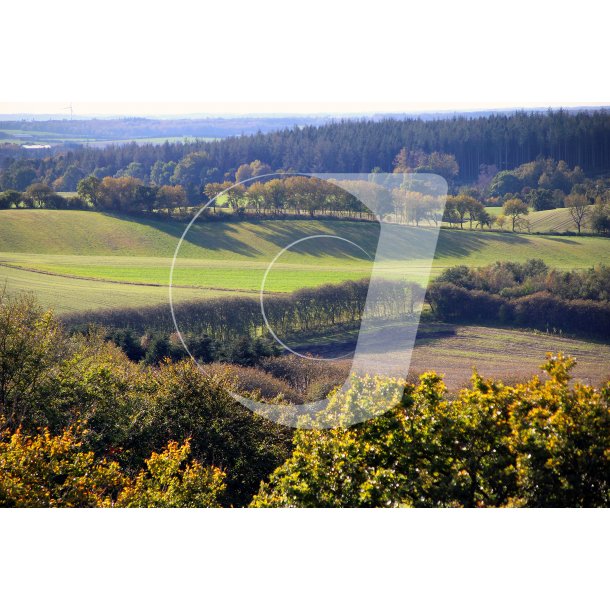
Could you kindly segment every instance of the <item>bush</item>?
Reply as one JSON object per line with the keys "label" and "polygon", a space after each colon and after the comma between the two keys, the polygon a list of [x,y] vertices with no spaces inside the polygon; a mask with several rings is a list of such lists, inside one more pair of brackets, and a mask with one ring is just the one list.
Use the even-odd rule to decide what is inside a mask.
{"label": "bush", "polygon": [[50,435],[57,435],[70,426],[85,425],[88,431],[82,442],[84,451],[93,452],[96,458],[113,458],[129,473],[137,472],[153,452],[163,452],[169,442],[185,443],[189,438],[192,455],[204,466],[221,467],[226,473],[226,492],[222,498],[224,504],[246,504],[262,479],[286,458],[290,440],[290,432],[255,415],[233,399],[220,381],[208,378],[189,360],[153,368],[135,364],[118,348],[107,341],[100,331],[68,336],[50,313],[40,309],[32,299],[24,297],[14,299],[3,296],[0,300],[0,417],[9,431],[33,435],[41,428],[48,428]]}
{"label": "bush", "polygon": [[308,401],[314,401],[323,398],[325,388],[332,388],[343,385],[349,373],[351,365],[349,361],[316,360],[306,359],[292,354],[286,356],[264,359],[259,366],[276,377],[284,380],[296,391]]}
{"label": "bush", "polygon": [[0,210],[13,208],[13,206],[17,206],[20,201],[21,201],[22,195],[20,192],[13,190],[8,190],[0,193]]}
{"label": "bush", "polygon": [[[433,373],[424,374],[417,385],[408,385],[401,403],[381,416],[352,427],[327,430],[301,430],[296,433],[294,453],[261,487],[251,505],[255,507],[499,507],[506,506],[559,507],[607,507],[610,503],[610,385],[598,390],[593,387],[569,384],[573,359],[549,356],[544,368],[550,378],[543,382],[536,377],[524,385],[512,387],[473,374],[471,389],[462,390],[456,399],[448,400],[441,378]],[[337,393],[331,399],[333,407],[349,407],[353,393]],[[401,380],[377,379],[375,383],[400,391],[404,384]]]}
{"label": "bush", "polygon": [[127,356],[131,361],[141,361],[145,354],[145,351],[141,344],[140,340],[132,330],[118,330],[110,334],[108,338],[114,342]]}
{"label": "bush", "polygon": [[154,453],[146,461],[146,467],[132,479],[121,468],[117,462],[99,458],[91,451],[85,450],[82,438],[88,432],[70,428],[55,436],[46,429],[33,436],[26,436],[19,430],[13,433],[6,429],[0,433],[0,507],[202,507],[219,506],[219,500],[224,490],[224,473],[217,468],[203,466],[196,461],[187,462],[191,444],[187,441],[181,446],[171,441],[162,453]]}
{"label": "bush", "polygon": [[506,300],[497,295],[490,294],[481,290],[468,290],[450,283],[435,283],[430,286],[427,297],[434,315],[444,321],[487,322],[496,321],[507,315],[506,306]]}
{"label": "bush", "polygon": [[275,401],[280,397],[294,404],[300,404],[303,400],[302,395],[296,391],[284,379],[279,379],[266,371],[253,367],[246,367],[235,364],[225,363],[214,363],[202,367],[210,376],[219,378],[226,382],[227,387],[234,387],[237,392],[250,395],[254,398],[266,401]]}
{"label": "bush", "polygon": [[542,261],[533,259],[523,264],[511,263],[499,263],[478,269],[459,267],[446,270],[429,288],[427,297],[434,315],[440,320],[456,322],[474,322],[516,324],[532,328],[585,334],[602,338],[610,338],[610,307],[609,294],[610,268],[603,265],[584,271],[561,272],[549,269]]}
{"label": "bush", "polygon": [[182,443],[189,439],[193,458],[204,464],[216,466],[226,472],[226,493],[223,497],[223,504],[241,505],[248,502],[262,478],[286,458],[290,440],[290,431],[256,415],[233,399],[221,378],[211,378],[203,374],[191,360],[184,360],[177,363],[164,363],[159,367],[146,370],[146,386],[145,407],[131,427],[129,440],[124,444],[124,449],[138,465],[154,451],[158,451],[172,441]]}

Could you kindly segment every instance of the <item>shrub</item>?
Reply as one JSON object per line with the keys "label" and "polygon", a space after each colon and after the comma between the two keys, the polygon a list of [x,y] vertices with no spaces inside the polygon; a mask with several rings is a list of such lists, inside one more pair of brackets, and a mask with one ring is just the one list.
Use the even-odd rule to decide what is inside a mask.
{"label": "shrub", "polygon": [[217,467],[205,467],[196,461],[186,462],[191,452],[189,439],[181,447],[175,442],[169,442],[166,449],[161,453],[153,452],[150,458],[146,460],[146,469],[141,471],[133,480],[128,482],[118,495],[115,506],[130,508],[144,507],[165,508],[180,508],[215,507],[220,506],[220,499],[225,490],[225,474]]}
{"label": "shrub", "polygon": [[302,396],[309,401],[323,398],[324,388],[332,388],[343,385],[349,373],[351,364],[349,361],[315,360],[303,358],[292,354],[286,356],[264,359],[259,366],[276,377],[284,380]]}
{"label": "shrub", "polygon": [[[506,506],[560,506],[583,507],[608,506],[610,499],[610,385],[600,389],[577,384],[571,388],[569,372],[575,361],[561,356],[549,356],[544,368],[550,378],[544,382],[535,377],[526,384],[511,387],[473,374],[471,389],[462,390],[456,399],[448,400],[441,378],[434,373],[422,374],[418,385],[407,385],[402,401],[384,415],[349,428],[297,431],[293,455],[262,485],[251,505],[257,507],[383,507],[400,506],[445,507]],[[332,398],[333,407],[347,407],[354,393],[337,393]],[[400,380],[377,381],[398,391],[404,384]]]}
{"label": "shrub", "polygon": [[234,387],[235,391],[246,394],[255,395],[266,401],[275,401],[280,397],[295,404],[300,404],[303,399],[301,394],[293,389],[285,380],[280,379],[265,371],[254,367],[247,367],[229,363],[214,363],[202,367],[210,375],[226,381],[227,387]]}
{"label": "shrub", "polygon": [[213,465],[225,470],[227,490],[223,498],[223,504],[244,504],[252,496],[262,478],[286,458],[290,440],[290,431],[256,415],[233,399],[221,378],[211,378],[203,374],[191,360],[183,360],[177,363],[163,363],[160,367],[146,369],[146,384],[145,407],[131,427],[129,439],[123,447],[137,464],[154,451],[158,451],[172,441],[183,443],[189,438],[193,458],[204,464]]}
{"label": "shrub", "polygon": [[477,322],[516,324],[542,330],[556,329],[566,332],[580,333],[606,338],[610,337],[610,305],[609,296],[610,268],[603,265],[587,270],[565,272],[549,269],[543,261],[534,259],[522,264],[504,262],[477,269],[457,267],[446,270],[429,288],[427,297],[434,315],[439,319],[448,321]]}
{"label": "shrub", "polygon": [[260,418],[234,400],[220,381],[208,378],[188,359],[180,363],[149,367],[135,364],[118,348],[106,341],[102,333],[94,331],[68,336],[50,313],[43,311],[29,298],[8,299],[5,295],[0,302],[0,418],[4,418],[8,430],[32,435],[45,426],[52,435],[61,434],[64,429],[77,424],[87,426],[87,435],[82,439],[83,449],[101,457],[111,457],[130,473],[136,472],[153,452],[162,452],[171,440],[182,444],[189,439],[194,458],[204,466],[221,467],[227,473],[224,504],[243,504],[248,502],[262,478],[286,458],[290,440],[289,431]]}
{"label": "shrub", "polygon": [[19,430],[13,433],[6,428],[0,437],[0,507],[95,507],[111,505],[112,496],[120,491],[125,479],[117,463],[97,459],[93,452],[84,450],[82,441],[78,437],[78,432],[70,428],[55,437],[46,429],[31,438]]}
{"label": "shrub", "polygon": [[181,446],[171,441],[162,453],[154,453],[145,462],[147,466],[132,479],[121,468],[117,462],[99,458],[91,451],[86,450],[82,439],[88,433],[82,429],[69,428],[54,437],[47,428],[34,436],[26,436],[19,430],[13,433],[6,429],[0,433],[0,507],[208,507],[217,506],[224,490],[224,473],[216,467],[205,467],[196,461],[186,462],[191,451],[188,440]]}

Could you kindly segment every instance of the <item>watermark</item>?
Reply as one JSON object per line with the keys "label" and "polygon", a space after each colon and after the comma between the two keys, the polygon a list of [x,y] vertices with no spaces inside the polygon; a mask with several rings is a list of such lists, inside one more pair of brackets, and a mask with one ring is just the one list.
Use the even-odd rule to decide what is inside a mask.
{"label": "watermark", "polygon": [[[233,397],[252,411],[275,422],[297,428],[326,428],[352,425],[378,416],[396,404],[396,391],[388,391],[388,384],[378,383],[379,378],[403,379],[408,373],[427,285],[443,216],[447,190],[446,180],[435,174],[341,174],[302,173],[298,174],[273,174],[252,178],[231,186],[199,209],[182,234],[172,260],[169,293],[171,313],[177,335],[185,350],[204,372],[189,348],[187,339],[189,320],[179,320],[174,302],[175,271],[180,265],[180,252],[193,226],[209,208],[228,197],[231,190],[238,188],[244,197],[253,184],[296,176],[305,178],[282,195],[287,198],[293,197],[294,210],[309,210],[311,218],[321,218],[320,207],[329,216],[358,220],[362,222],[328,222],[329,232],[303,235],[303,223],[295,223],[293,232],[289,222],[283,223],[283,231],[275,239],[277,252],[269,261],[262,276],[259,294],[262,333],[270,337],[286,352],[304,359],[351,358],[350,374],[338,392],[344,399],[329,398],[302,404],[272,404],[254,400],[233,392]],[[334,355],[331,340],[324,358],[292,347],[282,338],[270,319],[266,306],[268,277],[283,255],[296,248],[312,246],[315,239],[317,256],[324,252],[323,242],[348,247],[363,261],[372,262],[364,303],[358,301],[358,295],[350,296],[350,304],[341,308],[341,320],[359,324],[351,354],[346,354],[342,345]],[[308,315],[306,302],[295,314],[305,319]],[[287,206],[287,201],[273,200],[277,212]],[[334,313],[330,314],[325,322],[331,331]],[[260,194],[252,192],[252,201]]]}

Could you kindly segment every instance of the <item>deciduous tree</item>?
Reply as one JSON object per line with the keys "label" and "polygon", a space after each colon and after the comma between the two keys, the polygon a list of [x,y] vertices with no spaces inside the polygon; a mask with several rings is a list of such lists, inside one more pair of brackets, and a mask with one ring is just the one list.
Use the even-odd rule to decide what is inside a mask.
{"label": "deciduous tree", "polygon": [[529,214],[529,210],[527,204],[520,199],[516,198],[513,198],[508,200],[504,203],[503,210],[504,215],[510,218],[512,222],[512,231],[515,232],[520,219]]}

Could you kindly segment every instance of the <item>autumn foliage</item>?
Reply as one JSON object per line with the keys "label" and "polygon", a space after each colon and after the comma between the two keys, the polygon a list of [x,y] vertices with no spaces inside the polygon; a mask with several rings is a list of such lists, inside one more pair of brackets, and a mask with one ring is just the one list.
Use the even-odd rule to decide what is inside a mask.
{"label": "autumn foliage", "polygon": [[[189,359],[152,366],[134,363],[101,333],[68,335],[55,318],[27,297],[12,299],[0,293],[0,507],[197,507],[231,506],[426,507],[598,507],[610,505],[610,382],[599,388],[572,382],[569,374],[576,361],[563,355],[550,355],[543,367],[547,377],[512,386],[473,374],[471,387],[449,397],[440,375],[425,372],[414,385],[400,379],[356,377],[349,392],[334,391],[330,386],[341,383],[343,369],[326,371],[315,363],[303,368],[295,358],[267,359],[257,373],[242,377],[242,368],[209,366],[207,376]],[[331,390],[330,406],[339,414],[335,429],[296,432],[265,420],[238,404],[229,392],[237,387],[234,376],[240,374],[250,393],[260,393],[278,405],[295,393],[316,400]],[[396,406],[377,417],[352,427],[342,427],[341,413],[374,408],[380,395]]]}
{"label": "autumn foliage", "polygon": [[[441,377],[432,372],[421,375],[418,385],[408,385],[400,404],[382,416],[350,428],[296,432],[294,453],[262,486],[252,505],[259,507],[384,507],[403,506],[426,507],[606,507],[610,500],[610,384],[600,390],[581,384],[570,385],[570,370],[576,361],[560,355],[549,355],[544,367],[549,379],[534,378],[527,383],[513,387],[473,374],[471,387],[460,392],[457,398],[448,398]],[[334,395],[333,402],[348,410],[353,408],[354,393]],[[385,380],[390,386],[403,387],[401,380]]]}

